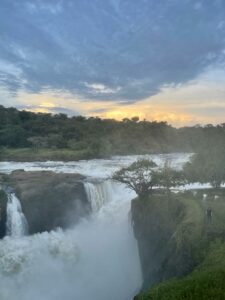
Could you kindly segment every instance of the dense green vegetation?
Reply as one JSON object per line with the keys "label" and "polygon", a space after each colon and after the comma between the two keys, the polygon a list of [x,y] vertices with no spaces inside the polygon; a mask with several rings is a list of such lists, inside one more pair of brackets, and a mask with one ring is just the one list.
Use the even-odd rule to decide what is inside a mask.
{"label": "dense green vegetation", "polygon": [[225,182],[225,151],[223,145],[219,144],[213,144],[206,148],[207,149],[203,149],[198,153],[197,153],[192,157],[191,161],[187,163],[184,167],[184,172],[188,182],[210,183],[213,188],[220,188],[221,184]]}
{"label": "dense green vegetation", "polygon": [[156,188],[170,193],[171,188],[177,188],[182,185],[193,183],[199,183],[206,184],[210,183],[212,187],[218,190],[225,181],[225,152],[222,144],[216,145],[208,145],[207,149],[201,149],[201,151],[192,155],[190,160],[183,166],[181,170],[177,170],[173,168],[168,160],[165,161],[163,166],[158,166],[152,161],[146,158],[142,158],[128,166],[116,171],[112,178],[116,181],[126,184],[130,189],[134,190],[139,197],[139,199],[144,199],[157,190]]}
{"label": "dense green vegetation", "polygon": [[[153,286],[150,290],[141,294],[134,299],[137,300],[215,300],[213,299],[221,300],[225,299],[225,243],[224,239],[225,231],[225,204],[224,200],[225,196],[225,189],[216,190],[208,189],[194,192],[185,192],[181,198],[178,194],[172,198],[181,201],[186,206],[184,217],[178,227],[173,237],[178,248],[181,243],[186,243],[185,249],[190,248],[192,253],[192,257],[196,265],[193,272],[185,277],[175,278],[169,280]],[[208,207],[211,207],[213,214],[211,222],[207,218],[206,211]]]}
{"label": "dense green vegetation", "polygon": [[139,121],[138,118],[126,119],[120,122],[112,119],[103,120],[99,118],[95,117],[86,118],[82,116],[68,117],[64,114],[55,115],[23,111],[19,111],[14,108],[5,108],[0,105],[0,159],[4,159],[15,158],[16,160],[37,159],[77,159],[108,156],[112,155],[156,153],[174,152],[175,151],[197,152],[199,148],[204,149],[210,144],[218,144],[218,141],[225,146],[225,124],[216,126],[208,125],[203,127],[199,126],[187,127],[176,129],[164,122],[157,122]]}
{"label": "dense green vegetation", "polygon": [[[184,278],[180,279],[174,279],[167,282],[162,283],[154,287],[147,293],[143,294],[136,298],[136,300],[216,300],[225,300],[225,284],[224,286],[225,278],[225,243],[221,243],[220,245],[218,244],[210,250],[205,260],[201,266],[195,271],[190,275]],[[209,260],[210,264],[208,265]]]}
{"label": "dense green vegetation", "polygon": [[20,161],[37,161],[54,160],[73,161],[83,159],[93,158],[93,156],[88,149],[79,150],[75,151],[71,149],[65,148],[67,149],[61,149],[39,148],[2,148],[1,151],[0,156],[0,160],[6,160],[11,161],[9,160]]}

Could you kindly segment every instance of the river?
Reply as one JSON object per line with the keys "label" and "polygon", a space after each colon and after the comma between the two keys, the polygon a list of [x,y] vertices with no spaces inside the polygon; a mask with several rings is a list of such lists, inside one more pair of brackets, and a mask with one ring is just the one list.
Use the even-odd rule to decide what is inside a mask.
{"label": "river", "polygon": [[[14,170],[21,169],[28,171],[35,171],[46,170],[55,172],[78,173],[86,176],[85,189],[93,211],[91,217],[82,220],[73,229],[48,232],[27,236],[26,229],[22,226],[27,226],[26,222],[19,218],[25,218],[21,210],[18,198],[11,194],[8,204],[8,227],[12,233],[0,241],[0,300],[63,300],[131,300],[139,290],[142,284],[142,277],[136,240],[134,237],[129,213],[131,201],[136,194],[121,184],[113,182],[109,178],[119,168],[129,165],[141,156],[118,156],[111,159],[102,159],[74,162],[31,162],[27,163],[5,162],[0,162],[0,173],[8,174]],[[155,161],[159,166],[165,159],[169,159],[174,167],[179,168],[189,159],[189,154],[173,154],[169,155],[157,155],[147,156]]]}

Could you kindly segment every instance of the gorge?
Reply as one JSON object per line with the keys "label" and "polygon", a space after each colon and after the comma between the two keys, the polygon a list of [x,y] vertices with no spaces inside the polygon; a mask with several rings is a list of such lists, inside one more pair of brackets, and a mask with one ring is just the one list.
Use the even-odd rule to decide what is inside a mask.
{"label": "gorge", "polygon": [[[21,203],[22,210],[27,220],[30,235],[16,236],[6,236],[0,242],[0,274],[1,280],[4,284],[0,294],[3,299],[13,300],[19,298],[26,300],[37,299],[55,300],[64,298],[69,299],[92,299],[99,300],[112,299],[125,300],[132,299],[140,290],[146,277],[142,273],[137,244],[132,227],[132,220],[130,212],[131,201],[136,195],[123,185],[113,182],[109,178],[115,170],[136,160],[139,156],[126,156],[124,157],[115,157],[111,159],[74,162],[45,162],[23,163],[1,162],[0,166],[5,182],[12,185]],[[168,155],[173,165],[178,169],[188,159],[189,155],[181,154]],[[74,222],[63,223],[62,218],[58,220],[59,212],[68,219],[69,211],[74,216]],[[163,163],[165,155],[150,156],[159,165]],[[33,208],[39,208],[39,212],[34,216],[31,208],[27,209],[33,198],[37,200],[31,204]],[[45,214],[52,210],[51,222],[46,222]],[[62,213],[62,207],[69,205],[68,211],[64,208]],[[62,203],[57,201],[58,197],[62,199]],[[53,209],[49,210],[48,205]],[[58,205],[58,209],[53,208]]]}

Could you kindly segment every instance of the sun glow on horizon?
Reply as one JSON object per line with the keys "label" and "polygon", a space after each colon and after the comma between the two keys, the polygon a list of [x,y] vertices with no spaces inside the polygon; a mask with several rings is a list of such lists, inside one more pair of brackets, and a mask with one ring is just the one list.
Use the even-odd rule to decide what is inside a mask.
{"label": "sun glow on horizon", "polygon": [[[114,119],[120,121],[126,118],[139,117],[140,120],[157,121],[165,121],[173,125],[177,126],[181,126],[195,122],[195,119],[191,115],[183,113],[181,110],[154,103],[153,105],[147,100],[128,105],[119,105],[112,102],[108,102],[106,103],[98,101],[94,102],[86,102],[72,101],[67,102],[67,108],[68,108],[75,112],[74,115],[78,114],[83,115],[87,117],[99,117],[103,119]],[[47,113],[59,113],[60,108],[63,110],[65,100],[60,98],[51,99],[51,102],[42,101],[41,95],[38,102],[36,97],[35,99],[35,103],[23,108],[26,110],[34,112]],[[56,107],[59,111],[53,111]]]}
{"label": "sun glow on horizon", "polygon": [[[108,101],[88,99],[84,99],[72,94],[55,91],[47,91],[37,94],[33,93],[21,92],[16,99],[19,109],[23,109],[35,112],[58,114],[59,113],[65,113],[70,116],[75,115],[82,115],[88,117],[99,117],[105,119],[111,119],[122,120],[125,118],[139,117],[140,120],[157,121],[166,121],[170,124],[177,127],[199,124],[209,124],[207,123],[218,124],[224,122],[225,102],[225,85],[218,81],[212,82],[207,79],[212,75],[209,71],[208,76],[204,75],[194,82],[190,82],[189,84],[172,87],[168,86],[164,87],[159,93],[145,99],[128,104],[121,103],[120,101]],[[216,76],[215,70],[213,75],[217,78],[220,74]],[[221,82],[225,83],[225,80]]]}

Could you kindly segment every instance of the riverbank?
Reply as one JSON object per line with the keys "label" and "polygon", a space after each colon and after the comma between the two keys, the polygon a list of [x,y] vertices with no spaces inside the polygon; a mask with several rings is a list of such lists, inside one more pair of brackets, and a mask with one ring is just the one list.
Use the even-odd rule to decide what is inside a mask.
{"label": "riverbank", "polygon": [[[114,156],[119,156],[124,157],[128,156],[149,155],[154,155],[181,154],[184,152],[158,151],[144,151],[128,151],[120,152],[114,151],[109,154],[99,153],[95,151],[92,151],[88,148],[84,148],[81,150],[74,150],[67,148],[23,148],[9,148],[5,149],[0,149],[0,162],[8,161],[19,162],[33,162],[58,161],[62,161],[66,162],[71,161],[87,160],[96,159],[108,159]],[[183,154],[185,155],[190,152],[188,152]]]}
{"label": "riverbank", "polygon": [[88,149],[79,150],[63,149],[55,149],[41,148],[37,149],[31,148],[9,148],[11,149],[6,149],[1,151],[0,156],[0,161],[9,161],[22,162],[45,161],[49,161],[47,160],[56,161],[76,161],[84,159],[89,159],[96,158],[90,152]]}
{"label": "riverbank", "polygon": [[[225,208],[225,193],[224,189],[217,191],[211,189],[180,193],[172,195],[170,199],[166,195],[162,196],[154,196],[144,203],[137,199],[132,202],[132,211],[135,235],[139,245],[139,252],[141,261],[144,280],[143,289],[145,291],[135,298],[135,300],[181,300],[185,299],[200,300],[205,300],[224,299],[225,291],[224,285],[225,275]],[[209,208],[212,212],[212,216],[209,218],[206,213]]]}

